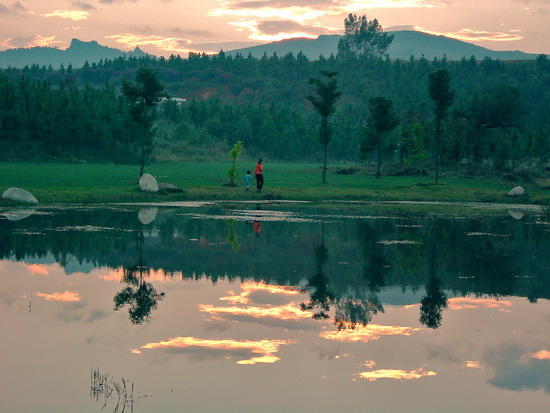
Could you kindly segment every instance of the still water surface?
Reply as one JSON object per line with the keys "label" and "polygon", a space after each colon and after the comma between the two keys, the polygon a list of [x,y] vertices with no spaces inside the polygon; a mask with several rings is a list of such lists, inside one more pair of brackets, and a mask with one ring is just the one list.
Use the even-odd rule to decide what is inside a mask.
{"label": "still water surface", "polygon": [[487,213],[398,213],[372,205],[338,205],[322,209],[291,204],[181,204],[166,206],[45,207],[32,210],[0,210],[0,316],[2,331],[0,366],[0,411],[5,412],[240,412],[383,412],[546,411],[550,405],[550,225],[536,208]]}

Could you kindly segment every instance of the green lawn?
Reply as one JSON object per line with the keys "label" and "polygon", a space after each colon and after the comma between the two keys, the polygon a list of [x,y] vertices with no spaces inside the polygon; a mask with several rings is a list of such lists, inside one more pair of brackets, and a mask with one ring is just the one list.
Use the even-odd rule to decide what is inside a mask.
{"label": "green lawn", "polygon": [[[145,172],[151,173],[161,182],[166,182],[182,187],[185,192],[178,194],[146,194],[138,191],[137,186],[139,167],[133,165],[31,163],[0,163],[0,192],[12,186],[24,188],[34,194],[41,204],[68,203],[133,202],[141,201],[160,202],[190,200],[211,200],[222,199],[235,200],[258,199],[319,200],[391,200],[446,201],[513,202],[550,203],[550,191],[535,184],[521,184],[526,188],[527,196],[520,199],[512,199],[506,196],[507,191],[518,184],[493,179],[449,176],[443,176],[438,185],[434,185],[432,177],[423,178],[423,184],[419,184],[417,177],[384,177],[377,179],[368,174],[338,175],[331,169],[327,175],[328,184],[320,184],[321,174],[318,164],[285,163],[266,163],[264,167],[265,186],[262,194],[245,191],[242,177],[247,169],[253,170],[255,162],[240,162],[238,166],[242,172],[237,188],[222,186],[227,180],[224,174],[230,163],[198,162],[155,164],[146,166]],[[0,201],[0,205],[8,205],[7,201]],[[332,169],[338,165],[330,165]]]}

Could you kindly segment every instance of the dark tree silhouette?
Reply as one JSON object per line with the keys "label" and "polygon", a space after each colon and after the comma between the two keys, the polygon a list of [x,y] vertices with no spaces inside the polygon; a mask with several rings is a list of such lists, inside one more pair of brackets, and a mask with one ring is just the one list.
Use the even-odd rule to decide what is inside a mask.
{"label": "dark tree silhouette", "polygon": [[354,299],[347,297],[339,299],[335,302],[335,312],[334,323],[338,330],[347,329],[354,329],[358,324],[365,326],[371,321],[373,316],[380,312],[384,312],[384,308],[377,295],[373,294],[366,299]]}
{"label": "dark tree silhouette", "polygon": [[426,285],[426,295],[421,299],[420,316],[419,321],[428,328],[436,329],[441,325],[443,308],[447,308],[447,297],[442,288],[442,284],[440,279],[432,275]]}
{"label": "dark tree silhouette", "polygon": [[130,101],[129,112],[137,128],[137,136],[136,141],[140,154],[140,178],[143,174],[144,166],[146,158],[152,149],[154,132],[153,127],[155,116],[153,109],[162,99],[167,97],[163,85],[160,81],[155,71],[151,67],[143,66],[138,69],[136,76],[136,83],[130,82],[125,79],[122,79],[121,90],[124,95]]}
{"label": "dark tree silhouette", "polygon": [[133,266],[124,268],[122,281],[128,286],[114,296],[114,310],[117,311],[126,305],[130,306],[128,308],[130,319],[133,324],[141,324],[148,319],[152,311],[158,308],[158,301],[162,300],[165,294],[162,292],[158,293],[152,284],[144,281],[145,276],[149,274],[149,268],[145,263],[143,257],[143,249],[144,237],[142,231],[136,231],[136,237],[137,263]]}
{"label": "dark tree silhouette", "polygon": [[377,167],[376,178],[381,178],[381,173],[382,151],[387,135],[398,125],[399,121],[393,109],[393,103],[391,99],[378,95],[370,100],[369,106],[368,123],[368,132],[366,137],[367,141],[366,145],[362,144],[361,147],[362,153],[366,147],[376,149],[377,153]]}
{"label": "dark tree silhouette", "polygon": [[135,272],[131,269],[125,269],[124,281],[129,285],[114,296],[114,309],[118,310],[127,305],[129,306],[128,312],[132,324],[141,324],[148,319],[153,309],[158,309],[158,301],[162,300],[164,296],[164,292],[158,292],[151,283],[145,282],[142,275],[136,277]]}
{"label": "dark tree silhouette", "polygon": [[331,303],[334,299],[334,295],[328,290],[328,277],[326,276],[324,268],[328,258],[328,251],[324,244],[324,227],[323,225],[322,236],[322,243],[316,248],[315,253],[316,272],[313,276],[309,278],[307,286],[304,288],[303,292],[310,292],[310,299],[308,303],[302,303],[300,306],[302,311],[313,310],[313,319],[326,319],[330,318],[329,312]]}
{"label": "dark tree silhouette", "polygon": [[393,41],[394,35],[389,35],[383,32],[382,28],[377,19],[370,20],[364,15],[360,17],[350,13],[344,22],[345,28],[345,34],[340,38],[337,48],[339,57],[347,55],[359,56],[369,58],[377,58],[386,55],[387,50]]}
{"label": "dark tree silhouette", "polygon": [[338,89],[338,86],[336,78],[337,72],[331,71],[321,71],[322,75],[326,77],[326,82],[316,78],[310,78],[308,83],[315,86],[317,95],[316,96],[310,95],[306,97],[313,105],[316,110],[321,117],[320,132],[320,141],[324,146],[324,161],[322,183],[326,183],[327,157],[327,146],[331,139],[332,134],[332,130],[329,124],[329,117],[335,110],[335,104],[341,95],[341,93]]}
{"label": "dark tree silhouette", "polygon": [[448,109],[454,101],[454,92],[450,86],[450,76],[448,71],[444,69],[437,70],[429,75],[429,94],[434,104],[434,111],[436,124],[435,129],[435,182],[437,185],[439,178],[439,174],[441,143],[441,121],[446,118]]}

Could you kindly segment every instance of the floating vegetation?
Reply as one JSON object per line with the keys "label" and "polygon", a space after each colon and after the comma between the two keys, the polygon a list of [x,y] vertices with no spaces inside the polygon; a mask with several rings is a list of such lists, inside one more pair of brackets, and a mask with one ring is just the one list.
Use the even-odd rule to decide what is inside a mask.
{"label": "floating vegetation", "polygon": [[493,233],[477,232],[469,232],[464,235],[469,236],[480,236],[499,237],[511,237],[511,235],[509,234],[497,234]]}
{"label": "floating vegetation", "polygon": [[131,229],[116,228],[108,227],[104,227],[89,225],[85,225],[83,226],[68,226],[58,227],[46,228],[46,230],[62,232],[74,231],[91,232],[111,231],[124,232],[134,232],[137,230]]}
{"label": "floating vegetation", "polygon": [[417,241],[407,240],[385,240],[381,241],[378,241],[377,244],[386,245],[421,245],[421,243]]}
{"label": "floating vegetation", "polygon": [[127,380],[123,377],[119,381],[115,380],[109,373],[104,373],[99,370],[99,368],[92,368],[91,373],[90,395],[92,399],[103,403],[101,410],[105,409],[108,403],[111,402],[116,403],[113,410],[113,413],[124,413],[127,407],[131,411],[133,411],[134,403],[134,383]]}
{"label": "floating vegetation", "polygon": [[45,235],[45,233],[43,232],[35,232],[28,230],[14,230],[13,232],[14,234],[27,235]]}

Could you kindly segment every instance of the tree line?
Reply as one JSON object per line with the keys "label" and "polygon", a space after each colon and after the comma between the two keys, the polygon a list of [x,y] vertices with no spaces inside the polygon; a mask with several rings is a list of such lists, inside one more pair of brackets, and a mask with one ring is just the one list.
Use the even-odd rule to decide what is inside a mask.
{"label": "tree line", "polygon": [[[451,62],[444,58],[430,60],[412,57],[406,61],[389,59],[382,53],[351,53],[343,49],[338,54],[311,60],[303,54],[265,55],[259,59],[221,52],[215,55],[191,54],[186,58],[173,55],[168,58],[119,58],[86,65],[80,69],[30,66],[22,69],[6,69],[0,73],[1,159],[49,159],[136,162],[141,158],[136,140],[138,126],[127,109],[130,101],[120,91],[124,79],[134,79],[141,66],[153,69],[169,95],[187,100],[182,106],[170,100],[154,108],[156,133],[152,153],[154,160],[211,159],[224,158],[234,142],[241,141],[249,154],[277,160],[323,160],[325,145],[319,145],[319,118],[309,97],[315,92],[308,80],[320,77],[322,72],[335,72],[341,94],[330,120],[331,138],[326,147],[329,160],[374,160],[383,165],[398,162],[420,170],[441,165],[447,169],[497,172],[508,169],[533,168],[544,169],[550,155],[550,64],[544,54],[534,61],[505,62],[488,58],[477,62],[473,57]],[[429,75],[440,71],[447,73],[454,98],[443,118],[437,116],[429,89]],[[381,135],[372,134],[372,100],[377,97],[389,99],[395,118],[395,127]],[[361,18],[350,22],[350,34],[357,27],[373,31]],[[349,46],[361,50],[361,37]],[[387,47],[387,37],[381,45]]]}

